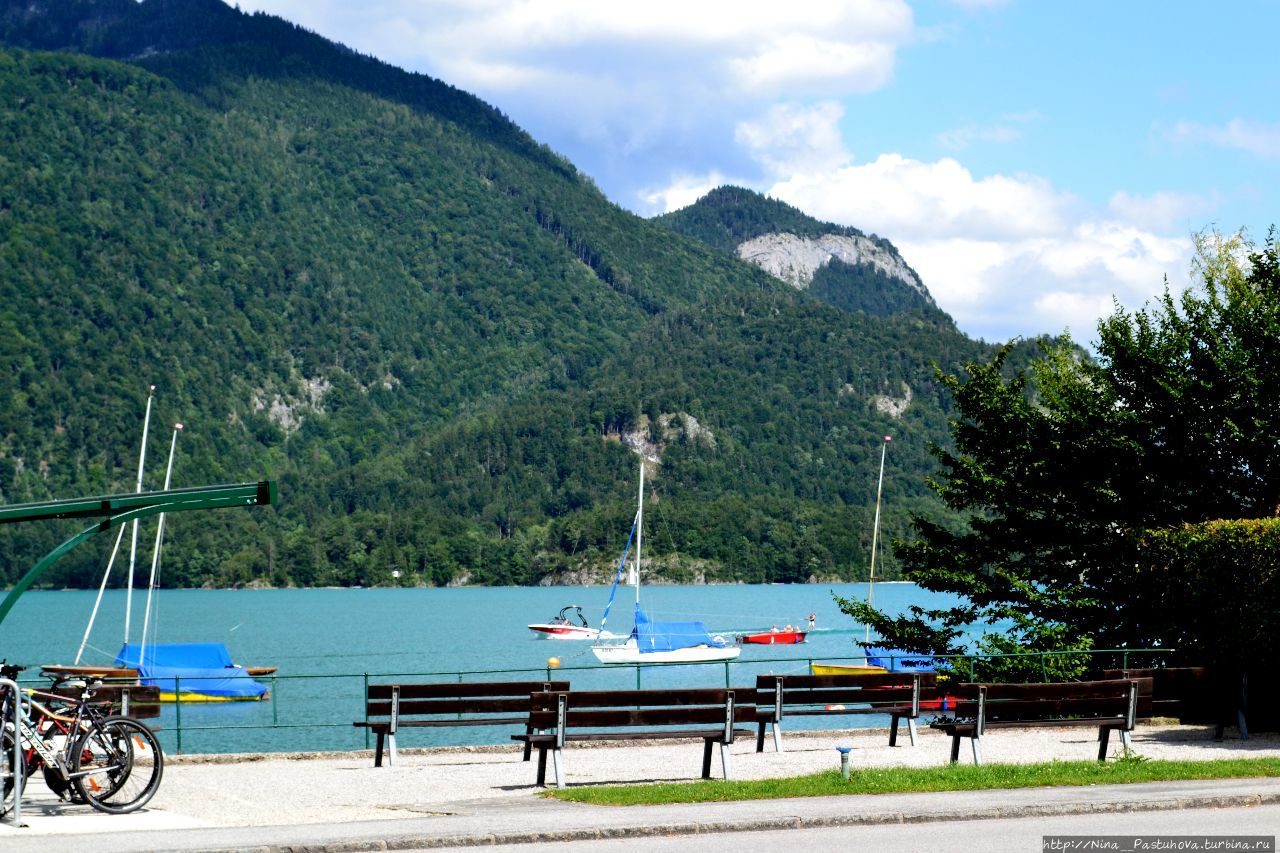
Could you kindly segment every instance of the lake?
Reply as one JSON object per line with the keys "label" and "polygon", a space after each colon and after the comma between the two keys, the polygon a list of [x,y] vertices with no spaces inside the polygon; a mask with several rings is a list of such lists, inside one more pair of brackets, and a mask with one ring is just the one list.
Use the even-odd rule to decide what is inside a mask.
{"label": "lake", "polygon": [[[166,750],[188,752],[300,751],[364,748],[366,734],[350,724],[362,718],[365,681],[386,681],[393,675],[430,676],[416,680],[501,680],[545,677],[550,656],[561,660],[558,676],[583,689],[620,689],[637,687],[753,685],[757,673],[807,673],[809,660],[855,657],[865,629],[840,612],[831,594],[864,601],[867,590],[864,584],[656,586],[641,589],[641,603],[653,619],[702,620],[711,632],[726,635],[803,624],[811,611],[818,617],[806,643],[794,646],[745,646],[740,659],[730,664],[600,668],[586,642],[539,639],[525,625],[550,620],[564,605],[579,604],[593,627],[598,625],[610,592],[608,587],[389,589],[169,590],[158,593],[151,621],[155,642],[224,642],[239,665],[278,667],[268,702],[165,706],[159,732]],[[36,676],[40,664],[73,662],[91,612],[97,591],[32,591],[23,595],[0,628],[0,657],[32,667],[24,676]],[[108,590],[81,662],[99,664],[112,662],[123,640],[125,591]],[[400,746],[506,742],[509,729],[464,727],[402,731]],[[946,606],[952,599],[908,584],[876,583],[875,605],[888,613],[902,613],[909,605]],[[620,587],[606,627],[621,634],[630,631],[634,593]],[[135,592],[131,620],[135,643],[142,625],[146,594]],[[850,725],[884,725],[877,717],[852,717]]]}

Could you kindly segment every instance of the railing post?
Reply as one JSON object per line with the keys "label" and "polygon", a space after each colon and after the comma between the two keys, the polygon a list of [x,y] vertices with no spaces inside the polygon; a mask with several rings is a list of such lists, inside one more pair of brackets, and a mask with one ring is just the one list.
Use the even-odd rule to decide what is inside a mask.
{"label": "railing post", "polygon": [[1045,657],[1045,653],[1041,652],[1039,656],[1040,658],[1040,663],[1042,671],[1042,681],[1046,683],[1049,681]]}
{"label": "railing post", "polygon": [[270,681],[270,691],[272,707],[272,723],[273,727],[278,727],[279,723],[277,698],[278,686],[277,677],[272,675]]}
{"label": "railing post", "polygon": [[182,709],[180,682],[180,676],[175,675],[174,682],[175,723],[176,733],[176,754],[182,754]]}
{"label": "railing post", "polygon": [[362,704],[364,708],[366,725],[364,728],[364,749],[370,749],[370,728],[367,724],[369,720],[368,707],[369,683],[369,673],[365,672],[363,675],[363,693]]}

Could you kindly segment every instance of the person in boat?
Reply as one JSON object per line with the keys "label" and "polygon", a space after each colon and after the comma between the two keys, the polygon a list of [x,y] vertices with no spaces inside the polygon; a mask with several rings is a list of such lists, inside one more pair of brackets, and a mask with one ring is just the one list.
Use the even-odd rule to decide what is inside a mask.
{"label": "person in boat", "polygon": [[792,633],[796,630],[788,623],[783,630],[784,633]]}
{"label": "person in boat", "polygon": [[771,629],[771,633],[778,633],[779,629],[775,622]]}

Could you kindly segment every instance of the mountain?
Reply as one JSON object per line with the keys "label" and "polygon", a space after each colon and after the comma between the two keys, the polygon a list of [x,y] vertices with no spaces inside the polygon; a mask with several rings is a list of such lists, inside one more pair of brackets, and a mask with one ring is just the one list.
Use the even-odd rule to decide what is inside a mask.
{"label": "mountain", "polygon": [[954,322],[936,304],[921,279],[889,241],[851,228],[818,221],[789,205],[744,188],[723,185],[700,199],[693,205],[655,218],[655,222],[760,267],[775,277],[841,310],[883,316],[911,312],[940,324],[954,327]]}
{"label": "mountain", "polygon": [[[880,440],[892,432],[882,533],[904,534],[911,512],[942,513],[926,484],[929,441],[947,441],[950,403],[934,382],[933,363],[949,369],[992,352],[923,308],[874,313],[866,296],[839,310],[723,250],[621,210],[587,179],[488,105],[442,82],[389,67],[277,19],[206,0],[0,0],[0,351],[0,500],[11,502],[132,491],[147,384],[158,384],[146,485],[158,488],[171,420],[184,422],[173,479],[178,486],[277,478],[281,503],[273,509],[184,514],[166,524],[165,586],[524,584],[605,577],[623,546],[634,507],[634,447],[651,458],[650,571],[668,580],[799,581],[865,576]],[[10,582],[79,526],[15,526],[0,534],[0,581]],[[46,579],[55,586],[96,584],[110,542],[72,551]],[[761,233],[813,234],[762,219]]]}

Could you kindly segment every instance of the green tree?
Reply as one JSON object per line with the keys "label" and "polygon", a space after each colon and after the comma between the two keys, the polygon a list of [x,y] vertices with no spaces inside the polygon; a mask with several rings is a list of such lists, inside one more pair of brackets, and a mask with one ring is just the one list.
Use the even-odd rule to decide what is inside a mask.
{"label": "green tree", "polygon": [[[858,602],[841,600],[842,610],[870,624],[889,642],[914,652],[960,653],[965,626],[987,624],[981,650],[1005,652],[1146,646],[1166,641],[1168,624],[1195,618],[1183,596],[1174,615],[1150,573],[1138,569],[1146,558],[1141,541],[1149,532],[1217,518],[1247,518],[1280,515],[1280,391],[1270,379],[1280,359],[1280,244],[1273,229],[1260,251],[1242,235],[1201,237],[1195,269],[1202,286],[1175,296],[1168,291],[1151,307],[1132,313],[1120,309],[1100,323],[1097,361],[1086,359],[1064,339],[1026,370],[1006,371],[1007,348],[986,364],[968,364],[968,376],[939,375],[955,401],[954,450],[935,448],[942,472],[930,483],[945,504],[965,521],[951,526],[918,516],[913,519],[916,539],[894,542],[906,576],[927,589],[954,593],[964,600],[960,606],[935,612],[916,608],[901,618],[887,618]],[[1084,664],[1078,656],[1063,662],[1061,675]],[[1195,641],[1198,648],[1212,648],[1211,635]]]}

